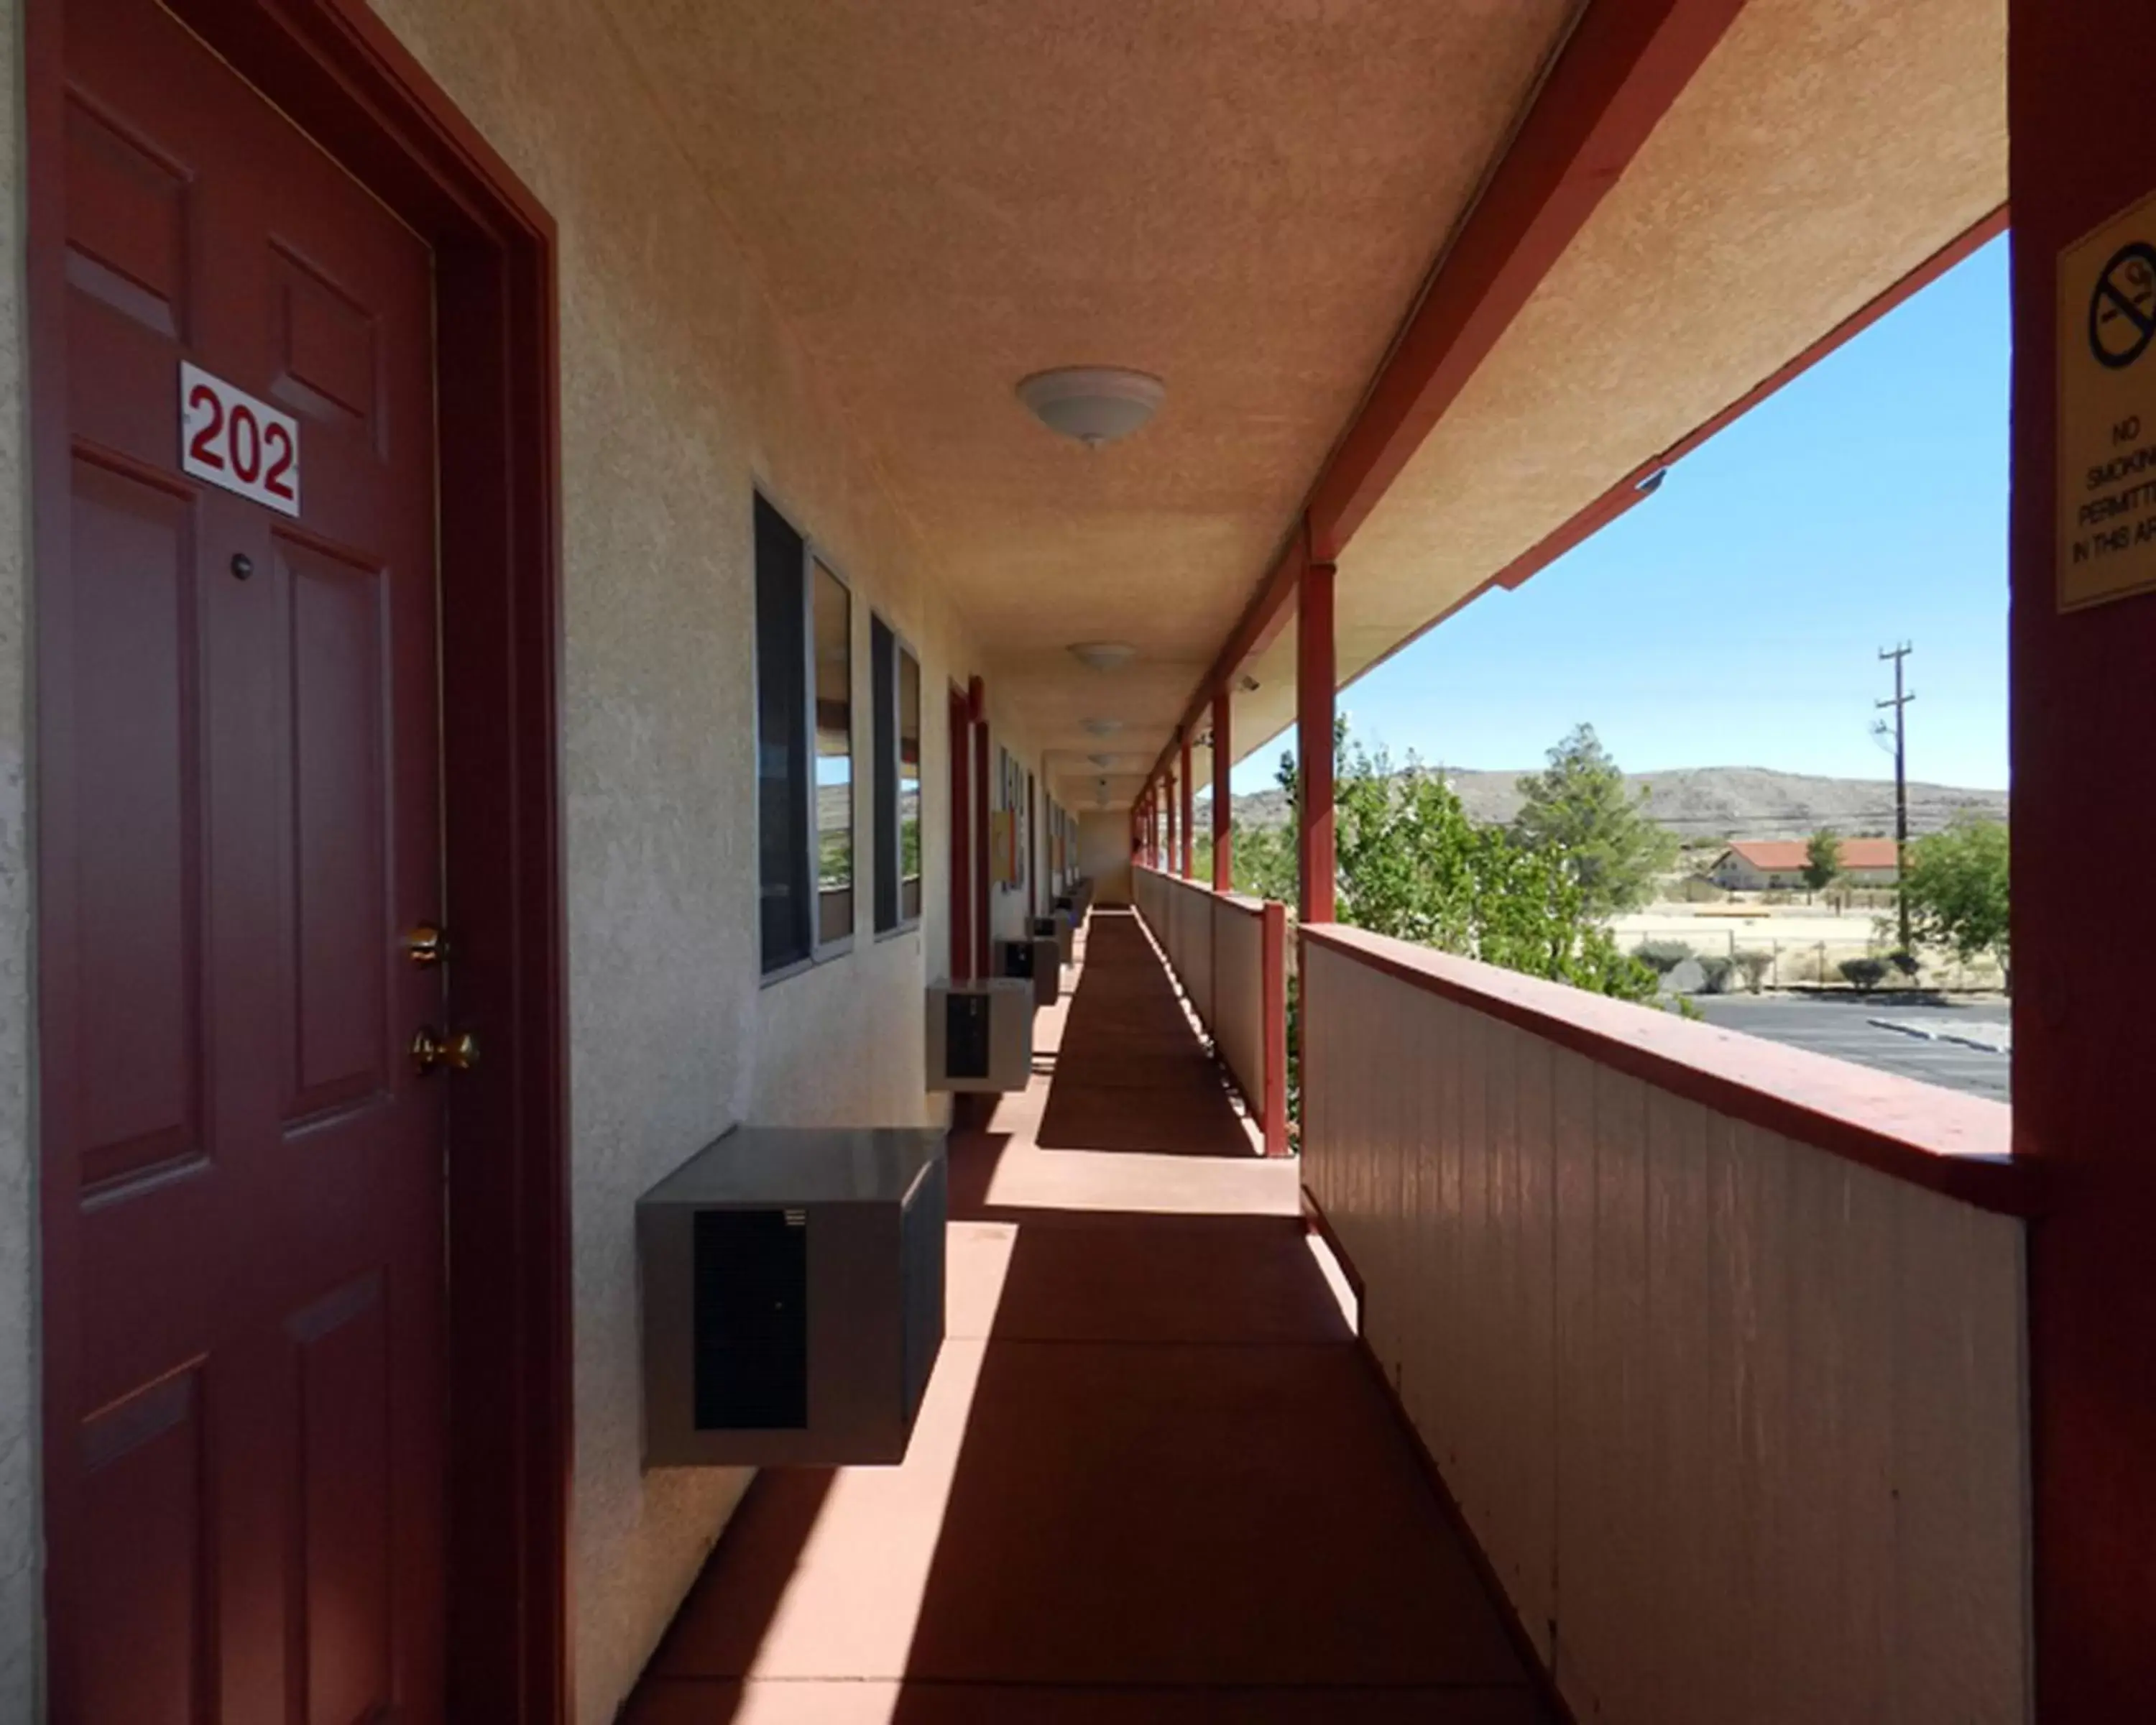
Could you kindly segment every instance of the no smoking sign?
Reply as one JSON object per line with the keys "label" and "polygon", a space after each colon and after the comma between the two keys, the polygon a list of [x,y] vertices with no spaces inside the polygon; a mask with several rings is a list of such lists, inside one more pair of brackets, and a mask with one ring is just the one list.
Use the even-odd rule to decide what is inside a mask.
{"label": "no smoking sign", "polygon": [[2075,608],[2156,589],[2156,196],[2128,208],[2061,253],[2059,259],[2057,593],[2061,609]]}
{"label": "no smoking sign", "polygon": [[2156,336],[2156,246],[2137,239],[2119,249],[2101,272],[2089,305],[2089,338],[2092,356],[2106,368],[2122,371],[2135,363],[2147,352]]}

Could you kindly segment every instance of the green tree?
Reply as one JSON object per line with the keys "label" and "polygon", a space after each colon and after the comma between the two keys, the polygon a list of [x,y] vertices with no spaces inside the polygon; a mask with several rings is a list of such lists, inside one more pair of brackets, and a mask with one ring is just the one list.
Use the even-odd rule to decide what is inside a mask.
{"label": "green tree", "polygon": [[2010,982],[2010,947],[2009,840],[2007,826],[1995,820],[1964,814],[1946,829],[1910,845],[1902,888],[1917,939],[1950,948],[1964,963],[1987,954],[1994,957]]}
{"label": "green tree", "polygon": [[1655,996],[1657,980],[1650,968],[1620,950],[1594,912],[1576,859],[1559,844],[1521,842],[1501,829],[1474,824],[1444,778],[1412,760],[1397,773],[1386,755],[1349,744],[1342,735],[1336,752],[1336,840],[1341,920],[1379,932],[1620,998],[1644,1001]]}
{"label": "green tree", "polygon": [[1265,829],[1239,822],[1232,827],[1231,870],[1235,888],[1239,893],[1295,904],[1297,896],[1298,865],[1293,827]]}
{"label": "green tree", "polygon": [[1629,793],[1622,770],[1603,747],[1592,726],[1583,722],[1549,752],[1547,769],[1517,781],[1524,803],[1512,826],[1516,836],[1532,851],[1561,853],[1578,884],[1586,912],[1598,918],[1634,908],[1650,900],[1657,875],[1674,865],[1677,839],[1645,814],[1645,793]]}
{"label": "green tree", "polygon": [[1840,836],[1830,826],[1818,829],[1807,842],[1803,877],[1810,891],[1825,891],[1842,872],[1842,849]]}

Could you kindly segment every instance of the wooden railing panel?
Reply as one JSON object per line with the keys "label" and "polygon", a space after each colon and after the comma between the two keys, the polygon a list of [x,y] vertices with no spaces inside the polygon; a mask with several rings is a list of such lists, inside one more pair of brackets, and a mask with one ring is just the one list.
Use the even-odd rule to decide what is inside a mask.
{"label": "wooden railing panel", "polygon": [[1261,1111],[1265,1091],[1265,1038],[1261,968],[1264,957],[1262,916],[1258,906],[1224,899],[1215,903],[1213,919],[1214,1029],[1216,1049],[1252,1111]]}
{"label": "wooden railing panel", "polygon": [[1576,1714],[1623,1725],[1787,1721],[2015,1722],[2026,1718],[2029,1674],[2024,1223],[1941,1189],[1727,1113],[1507,1018],[1425,989],[1319,940],[1304,944],[1304,1178],[1363,1287],[1365,1337]]}

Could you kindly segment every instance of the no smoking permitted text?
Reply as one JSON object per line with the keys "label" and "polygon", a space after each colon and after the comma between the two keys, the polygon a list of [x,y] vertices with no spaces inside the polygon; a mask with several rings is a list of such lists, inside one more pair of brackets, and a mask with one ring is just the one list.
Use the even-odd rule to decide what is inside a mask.
{"label": "no smoking permitted text", "polygon": [[2151,195],[2062,252],[2058,264],[2058,600],[2066,610],[2156,588],[2156,195]]}

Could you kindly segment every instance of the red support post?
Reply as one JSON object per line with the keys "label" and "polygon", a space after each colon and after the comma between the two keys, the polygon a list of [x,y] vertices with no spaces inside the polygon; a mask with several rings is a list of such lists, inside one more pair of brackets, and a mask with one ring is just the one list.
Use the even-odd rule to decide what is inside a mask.
{"label": "red support post", "polygon": [[1194,794],[1192,740],[1187,729],[1181,737],[1179,759],[1179,783],[1181,839],[1180,866],[1177,872],[1184,879],[1195,878],[1194,813]]}
{"label": "red support post", "polygon": [[976,675],[969,680],[968,696],[973,746],[973,944],[975,977],[986,978],[993,973],[992,918],[993,866],[991,832],[990,738],[983,679]]}
{"label": "red support post", "polygon": [[1175,782],[1171,774],[1164,785],[1163,799],[1165,806],[1165,838],[1164,852],[1160,865],[1163,872],[1172,875],[1177,872],[1178,830],[1177,822],[1178,802]]}
{"label": "red support post", "polygon": [[1232,890],[1229,774],[1232,760],[1229,695],[1224,687],[1215,691],[1212,703],[1213,796],[1211,820],[1213,839],[1212,886],[1215,891],[1225,892]]}
{"label": "red support post", "polygon": [[1267,1157],[1284,1157],[1288,1153],[1286,1081],[1288,1045],[1287,1033],[1286,906],[1269,900],[1263,906],[1261,926],[1261,1022],[1265,1036],[1264,1092],[1260,1113],[1265,1153]]}
{"label": "red support post", "polygon": [[2006,43],[2013,235],[2010,676],[2013,1134],[2015,1153],[2033,1163],[2049,1202],[2026,1243],[2035,1692],[2033,1716],[2047,1723],[2156,1718],[2156,1600],[2148,1560],[2156,1542],[2156,1401],[2149,1368],[2156,1316],[2156,1167],[2148,1129],[2156,1100],[2156,1024],[2146,1009],[2145,978],[2114,895],[2090,890],[2090,856],[2147,854],[2156,837],[2147,739],[2156,726],[2156,600],[2143,593],[2070,608],[2076,580],[2108,566],[2079,557],[2092,503],[2115,502],[2118,544],[2137,518],[2142,541],[2156,524],[2132,477],[2098,476],[2115,449],[2124,475],[2151,432],[2130,427],[2102,392],[2156,388],[2156,345],[2148,341],[2146,247],[2156,244],[2156,157],[2148,136],[2149,68],[2156,64],[2156,8],[2112,0],[2008,0]]}
{"label": "red support post", "polygon": [[1298,800],[1299,920],[1305,924],[1330,922],[1334,919],[1336,868],[1333,753],[1337,683],[1334,628],[1334,565],[1312,562],[1302,571],[1298,595],[1296,694],[1301,777]]}

